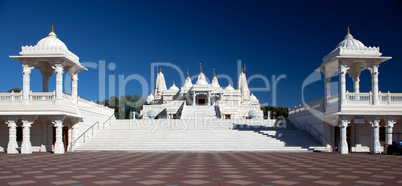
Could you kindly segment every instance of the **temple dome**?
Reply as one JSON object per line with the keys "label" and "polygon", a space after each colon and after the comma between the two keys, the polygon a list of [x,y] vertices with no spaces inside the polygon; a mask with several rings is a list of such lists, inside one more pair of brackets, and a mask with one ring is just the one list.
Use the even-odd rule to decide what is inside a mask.
{"label": "temple dome", "polygon": [[178,91],[179,89],[174,83],[173,81],[173,85],[168,89],[171,90]]}
{"label": "temple dome", "polygon": [[229,85],[224,89],[227,90],[236,90],[231,86],[230,82]]}
{"label": "temple dome", "polygon": [[250,100],[254,101],[252,100],[257,100],[256,96],[253,94],[251,94],[250,99]]}
{"label": "temple dome", "polygon": [[341,47],[352,48],[364,48],[366,47],[362,42],[358,40],[353,38],[353,36],[349,33],[345,36],[344,40],[339,43],[336,47],[337,48]]}
{"label": "temple dome", "polygon": [[193,85],[191,81],[191,78],[189,77],[187,77],[185,82],[184,85],[185,88],[191,88]]}
{"label": "temple dome", "polygon": [[154,99],[155,98],[153,94],[151,93],[147,98],[147,103],[150,104]]}
{"label": "temple dome", "polygon": [[49,33],[48,36],[40,40],[36,45],[37,47],[46,49],[45,48],[49,49],[54,48],[60,48],[64,50],[68,50],[67,46],[59,39],[58,39],[56,34],[53,31]]}
{"label": "temple dome", "polygon": [[208,81],[207,83],[205,75],[201,72],[198,77],[198,79],[196,83],[198,85],[208,85]]}
{"label": "temple dome", "polygon": [[211,87],[215,88],[219,88],[220,86],[217,78],[216,77],[215,75],[211,83]]}

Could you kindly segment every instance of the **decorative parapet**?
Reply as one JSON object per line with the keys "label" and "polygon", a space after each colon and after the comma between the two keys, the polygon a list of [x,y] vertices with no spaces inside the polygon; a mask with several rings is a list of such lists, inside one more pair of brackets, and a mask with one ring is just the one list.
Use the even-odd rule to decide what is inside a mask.
{"label": "decorative parapet", "polygon": [[21,50],[20,55],[25,56],[32,55],[36,56],[37,55],[62,55],[69,59],[75,63],[80,65],[79,58],[79,57],[67,49],[65,49],[61,46],[45,47],[35,46],[29,45],[31,46],[23,46],[21,47],[22,51]]}
{"label": "decorative parapet", "polygon": [[378,57],[382,55],[379,50],[380,50],[379,47],[338,47],[336,48],[323,58],[323,64],[329,61],[330,61],[337,56],[358,56],[365,57],[369,56],[374,57]]}

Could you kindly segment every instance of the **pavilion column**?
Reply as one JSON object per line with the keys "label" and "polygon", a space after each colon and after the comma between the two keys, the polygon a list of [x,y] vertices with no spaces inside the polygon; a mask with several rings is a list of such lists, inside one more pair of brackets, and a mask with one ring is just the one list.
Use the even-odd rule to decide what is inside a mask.
{"label": "pavilion column", "polygon": [[211,105],[210,102],[211,93],[208,91],[207,95],[208,99],[206,100],[208,100],[208,104],[206,105],[210,106]]}
{"label": "pavilion column", "polygon": [[381,152],[381,146],[379,140],[379,125],[380,121],[379,119],[375,119],[368,122],[372,125],[373,131],[373,143],[370,149],[371,153],[374,154],[380,154]]}
{"label": "pavilion column", "polygon": [[346,77],[347,69],[346,65],[339,65],[339,95],[340,103],[341,105],[346,103]]}
{"label": "pavilion column", "polygon": [[373,101],[372,99],[373,105],[378,105],[379,103],[379,92],[378,77],[379,73],[378,71],[379,65],[373,65],[371,69],[370,68],[372,79],[372,85]]}
{"label": "pavilion column", "polygon": [[28,104],[29,102],[30,84],[30,76],[31,70],[35,67],[32,67],[26,64],[23,64],[23,80],[22,103],[24,104]]}
{"label": "pavilion column", "polygon": [[194,91],[193,93],[193,104],[191,105],[195,106],[196,105],[195,100],[196,96]]}
{"label": "pavilion column", "polygon": [[343,120],[340,120],[339,129],[340,127],[340,141],[338,147],[338,152],[341,154],[348,154],[348,150],[347,135],[347,127],[350,122],[350,120],[345,119],[341,119]]}
{"label": "pavilion column", "polygon": [[392,145],[393,137],[392,137],[393,135],[392,134],[394,125],[396,122],[396,120],[391,119],[387,119],[386,122],[386,144],[391,145]]}
{"label": "pavilion column", "polygon": [[223,99],[223,94],[220,94],[219,102],[220,101],[224,100]]}
{"label": "pavilion column", "polygon": [[324,105],[325,105],[324,107],[326,110],[327,106],[327,101],[330,96],[330,87],[331,77],[327,77],[329,78],[325,78],[325,90]]}
{"label": "pavilion column", "polygon": [[41,72],[42,76],[43,88],[43,92],[47,92],[49,91],[48,88],[49,80],[52,75],[52,72],[42,71]]}
{"label": "pavilion column", "polygon": [[62,139],[63,120],[65,118],[59,117],[52,119],[53,126],[56,127],[56,138],[54,152],[56,154],[63,154],[65,152],[64,147],[64,145]]}
{"label": "pavilion column", "polygon": [[32,147],[30,139],[30,128],[33,123],[34,123],[34,119],[30,118],[24,118],[22,119],[23,127],[23,137],[21,147],[21,153],[24,154],[28,154],[32,153]]}
{"label": "pavilion column", "polygon": [[63,85],[63,79],[62,74],[63,76],[63,66],[60,64],[55,64],[53,68],[55,69],[56,75],[56,103],[62,103],[63,97],[62,97],[63,95],[62,91]]}
{"label": "pavilion column", "polygon": [[18,147],[17,141],[16,138],[16,120],[14,119],[8,119],[6,122],[9,128],[9,139],[7,147],[7,154],[17,154],[19,153],[17,149]]}
{"label": "pavilion column", "polygon": [[75,98],[79,97],[78,96],[78,74],[74,74],[71,76],[72,82],[72,96]]}
{"label": "pavilion column", "polygon": [[351,78],[353,79],[354,87],[354,93],[359,93],[360,91],[360,87],[359,82],[360,84],[360,80],[359,76]]}

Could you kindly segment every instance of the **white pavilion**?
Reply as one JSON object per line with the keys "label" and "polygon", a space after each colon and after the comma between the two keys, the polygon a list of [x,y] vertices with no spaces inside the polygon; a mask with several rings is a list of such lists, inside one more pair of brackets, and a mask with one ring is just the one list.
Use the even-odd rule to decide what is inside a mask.
{"label": "white pavilion", "polygon": [[[69,149],[74,150],[81,141],[86,140],[81,135],[87,130],[97,124],[98,127],[114,117],[114,110],[82,99],[78,97],[78,76],[79,72],[88,70],[79,63],[79,57],[69,51],[67,47],[62,41],[58,39],[52,27],[52,31],[46,37],[42,39],[34,46],[23,46],[19,56],[9,56],[21,63],[23,70],[23,87],[22,92],[0,93],[0,151],[6,151],[10,154],[19,153],[28,154],[34,152],[53,152],[57,154],[63,153]],[[32,92],[30,88],[30,77],[31,71],[37,69],[42,74],[43,92]],[[67,76],[71,77],[72,90],[71,95],[63,93],[63,72],[67,72]],[[55,90],[49,92],[48,82],[54,73],[56,74],[56,83]]]}
{"label": "white pavilion", "polygon": [[230,119],[263,119],[263,111],[261,110],[259,101],[252,93],[251,95],[247,83],[246,74],[242,71],[239,77],[237,89],[235,89],[229,84],[226,88],[222,88],[219,83],[215,73],[211,83],[208,83],[201,67],[197,80],[195,84],[192,83],[188,73],[184,84],[180,89],[174,84],[168,89],[167,89],[164,75],[161,70],[157,75],[155,90],[147,98],[147,105],[143,105],[143,109],[140,114],[144,118],[159,118],[176,119],[194,117],[198,113],[198,117]]}
{"label": "white pavilion", "polygon": [[[297,127],[308,131],[319,141],[324,145],[343,154],[350,152],[369,152],[377,154],[383,151],[382,145],[388,144],[389,146],[394,141],[398,141],[399,133],[392,131],[402,131],[402,93],[380,92],[378,77],[380,64],[391,59],[391,57],[384,57],[380,52],[378,47],[368,47],[351,35],[348,27],[348,32],[343,41],[338,44],[335,49],[323,58],[323,63],[315,70],[323,72],[325,79],[325,97],[321,99],[305,105],[296,107],[289,111],[289,119]],[[365,70],[369,70],[371,74],[371,83],[372,87],[370,92],[360,92],[359,84],[360,80],[360,73]],[[337,95],[330,95],[330,89],[331,79],[337,72],[339,75],[339,91]],[[354,89],[349,92],[346,88],[346,77],[347,73],[353,80]]]}

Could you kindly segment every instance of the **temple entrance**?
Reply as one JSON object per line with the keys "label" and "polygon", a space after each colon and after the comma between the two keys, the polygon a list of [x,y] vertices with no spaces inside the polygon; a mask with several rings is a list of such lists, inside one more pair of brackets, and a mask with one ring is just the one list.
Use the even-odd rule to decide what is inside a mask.
{"label": "temple entrance", "polygon": [[205,99],[198,99],[198,104],[196,105],[205,105],[205,101],[206,103]]}
{"label": "temple entrance", "polygon": [[[68,127],[63,127],[62,130],[62,139],[64,147],[64,149],[67,153],[68,143]],[[55,145],[56,139],[56,127],[53,127],[53,146]]]}

